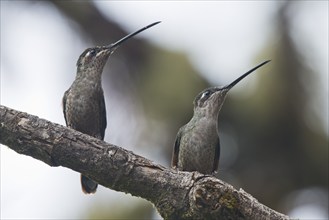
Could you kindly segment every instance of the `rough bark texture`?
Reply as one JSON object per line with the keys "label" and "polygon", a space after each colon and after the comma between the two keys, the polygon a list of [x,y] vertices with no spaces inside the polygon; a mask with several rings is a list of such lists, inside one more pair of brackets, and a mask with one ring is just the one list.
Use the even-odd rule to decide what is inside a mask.
{"label": "rough bark texture", "polygon": [[4,106],[0,106],[0,143],[6,145],[20,154],[28,155],[42,161],[51,166],[63,166],[81,173],[95,180],[100,184],[111,189],[123,192],[146,199],[153,203],[163,218],[168,219],[273,219],[289,219],[289,217],[273,210],[260,203],[250,195],[242,190],[236,190],[230,185],[212,176],[201,174],[197,172],[180,172],[164,167],[124,149],[105,142],[63,126],[56,124],[29,114],[10,109]]}

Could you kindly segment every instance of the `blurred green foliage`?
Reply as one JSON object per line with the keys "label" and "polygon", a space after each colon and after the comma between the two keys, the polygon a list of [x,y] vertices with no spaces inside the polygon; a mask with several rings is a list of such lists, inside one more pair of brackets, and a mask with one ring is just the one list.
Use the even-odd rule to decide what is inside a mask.
{"label": "blurred green foliage", "polygon": [[112,205],[106,204],[98,204],[94,206],[89,210],[86,218],[89,219],[152,219],[154,209],[152,204],[144,200],[140,200],[142,201],[125,203],[123,202],[119,202],[113,205],[113,203],[109,203]]}

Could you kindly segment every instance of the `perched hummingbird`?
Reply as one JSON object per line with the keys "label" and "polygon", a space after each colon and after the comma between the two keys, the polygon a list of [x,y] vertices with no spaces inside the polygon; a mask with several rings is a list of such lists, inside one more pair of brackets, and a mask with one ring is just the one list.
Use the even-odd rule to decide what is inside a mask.
{"label": "perched hummingbird", "polygon": [[[62,101],[65,120],[67,126],[81,132],[103,140],[104,138],[106,126],[107,126],[106,113],[103,91],[101,83],[101,78],[104,66],[112,53],[125,41],[143,31],[161,22],[155,22],[139,30],[124,37],[115,43],[105,46],[99,46],[86,49],[80,56],[77,62],[77,72],[75,80],[70,87],[65,93]],[[87,194],[95,193],[98,185],[96,182],[81,174],[81,184],[83,192]]]}
{"label": "perched hummingbird", "polygon": [[244,78],[252,72],[270,61],[270,59],[260,64],[242,75],[227,86],[219,87],[212,87],[206,89],[197,95],[194,101],[194,113],[192,119],[185,125],[179,129],[175,142],[172,159],[172,167],[185,171],[197,171],[204,174],[211,174],[216,172],[218,168],[220,152],[220,145],[218,125],[218,119],[220,110],[225,100],[228,91]]}

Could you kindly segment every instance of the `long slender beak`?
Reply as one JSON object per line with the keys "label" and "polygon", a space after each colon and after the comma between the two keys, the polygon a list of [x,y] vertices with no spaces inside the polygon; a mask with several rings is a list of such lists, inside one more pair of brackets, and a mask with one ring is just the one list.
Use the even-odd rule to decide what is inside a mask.
{"label": "long slender beak", "polygon": [[231,89],[233,87],[244,78],[251,73],[260,67],[271,61],[272,60],[269,60],[265,61],[248,71],[238,78],[228,85],[221,88],[221,90],[227,90],[227,91]]}
{"label": "long slender beak", "polygon": [[119,47],[122,43],[136,35],[145,30],[150,28],[151,27],[160,23],[162,21],[157,21],[159,22],[155,22],[140,29],[122,38],[116,42],[104,47],[104,49],[108,49],[112,52]]}

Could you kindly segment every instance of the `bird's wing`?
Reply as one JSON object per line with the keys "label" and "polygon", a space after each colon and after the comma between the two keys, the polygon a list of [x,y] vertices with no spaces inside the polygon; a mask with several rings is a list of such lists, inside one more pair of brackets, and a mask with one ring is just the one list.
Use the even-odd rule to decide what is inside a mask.
{"label": "bird's wing", "polygon": [[70,89],[66,90],[68,91],[65,91],[62,101],[63,112],[66,124],[68,126],[66,115],[66,106],[67,96],[69,92]]}
{"label": "bird's wing", "polygon": [[101,139],[104,140],[105,132],[107,125],[106,108],[105,103],[104,96],[102,93],[100,100],[100,129]]}
{"label": "bird's wing", "polygon": [[215,149],[215,153],[213,170],[212,172],[215,173],[217,172],[219,163],[220,153],[220,141],[218,138],[218,143]]}
{"label": "bird's wing", "polygon": [[176,168],[178,165],[179,150],[181,138],[183,133],[182,131],[183,131],[185,126],[184,126],[180,128],[176,136],[176,140],[175,140],[173,152],[172,157],[172,162],[171,164],[173,168]]}

